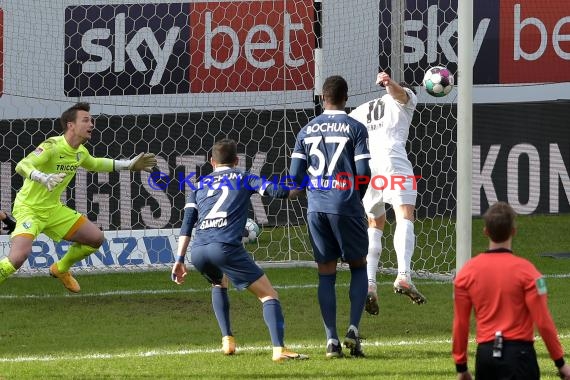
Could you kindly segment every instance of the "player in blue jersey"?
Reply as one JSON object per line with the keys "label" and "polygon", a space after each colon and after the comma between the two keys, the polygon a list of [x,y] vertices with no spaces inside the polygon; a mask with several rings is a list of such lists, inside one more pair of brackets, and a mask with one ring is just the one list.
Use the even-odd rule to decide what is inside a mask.
{"label": "player in blue jersey", "polygon": [[342,356],[342,348],[337,334],[336,321],[336,295],[335,286],[338,259],[349,263],[351,274],[349,296],[351,305],[349,327],[343,342],[353,356],[359,357],[363,356],[358,329],[367,296],[366,256],[368,247],[367,222],[362,200],[370,177],[368,141],[368,133],[364,125],[347,115],[344,109],[348,98],[348,85],[341,76],[331,76],[325,80],[322,91],[324,110],[323,114],[313,119],[299,132],[291,161],[290,174],[298,185],[307,188],[308,206],[307,220],[310,238],[319,275],[318,298],[327,338],[326,356],[332,358]]}
{"label": "player in blue jersey", "polygon": [[214,169],[213,173],[199,182],[204,185],[190,192],[185,208],[184,218],[180,233],[177,252],[177,259],[172,269],[172,280],[181,285],[187,273],[184,261],[194,225],[196,225],[191,251],[191,260],[196,269],[212,284],[212,306],[222,334],[222,350],[225,355],[235,354],[236,346],[230,323],[229,312],[228,278],[237,289],[248,289],[262,302],[264,320],[269,330],[273,347],[273,361],[279,362],[291,359],[308,359],[306,355],[299,354],[286,349],[284,345],[284,319],[278,295],[263,271],[254,261],[242,244],[242,235],[245,227],[251,194],[257,193],[277,198],[294,197],[300,191],[288,189],[235,168],[238,162],[236,143],[232,140],[222,140],[214,144],[212,151],[211,163]]}

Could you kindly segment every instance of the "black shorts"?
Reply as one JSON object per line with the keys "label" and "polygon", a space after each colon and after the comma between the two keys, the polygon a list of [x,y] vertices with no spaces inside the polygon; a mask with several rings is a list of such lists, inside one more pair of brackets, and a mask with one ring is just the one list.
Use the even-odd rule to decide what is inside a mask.
{"label": "black shorts", "polygon": [[475,376],[475,380],[537,380],[541,378],[533,342],[519,341],[503,341],[502,357],[498,358],[493,357],[493,342],[483,343],[478,345],[476,353]]}

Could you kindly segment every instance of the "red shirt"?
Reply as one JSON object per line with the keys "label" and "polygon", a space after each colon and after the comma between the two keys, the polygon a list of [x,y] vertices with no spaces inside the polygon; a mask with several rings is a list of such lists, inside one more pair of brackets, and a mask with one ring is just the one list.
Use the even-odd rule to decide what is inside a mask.
{"label": "red shirt", "polygon": [[496,331],[501,331],[505,340],[534,341],[533,323],[537,328],[553,360],[561,359],[564,354],[556,329],[547,305],[546,285],[542,276],[532,263],[525,259],[514,255],[509,250],[495,250],[480,254],[468,261],[454,279],[454,312],[452,354],[456,364],[466,364],[471,308],[475,309],[477,343],[493,342]]}

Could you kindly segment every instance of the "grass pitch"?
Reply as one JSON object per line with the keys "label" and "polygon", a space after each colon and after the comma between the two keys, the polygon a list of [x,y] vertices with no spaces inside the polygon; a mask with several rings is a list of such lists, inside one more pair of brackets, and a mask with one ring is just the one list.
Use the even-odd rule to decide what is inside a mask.
{"label": "grass pitch", "polygon": [[[263,320],[260,303],[248,292],[230,291],[231,313],[238,349],[236,356],[226,357],[220,353],[221,338],[210,304],[209,285],[195,272],[190,272],[185,286],[177,286],[170,281],[168,272],[78,275],[83,291],[78,295],[68,294],[58,281],[47,276],[11,278],[0,287],[0,379],[43,379],[47,378],[82,379],[163,379],[198,378],[202,379],[253,378],[292,379],[304,378],[321,379],[371,378],[380,379],[455,379],[451,356],[452,286],[450,282],[417,280],[416,284],[429,300],[425,306],[412,305],[406,297],[391,293],[392,276],[379,276],[380,316],[362,315],[361,332],[366,339],[363,344],[367,359],[348,358],[331,360],[325,358],[325,339],[316,296],[317,273],[314,268],[266,269],[269,277],[279,292],[286,320],[286,344],[294,349],[310,355],[310,360],[277,364],[272,362],[269,336]],[[538,256],[537,253],[569,250],[570,240],[567,231],[570,216],[544,217],[518,217],[519,232],[514,247],[517,253],[530,259],[547,277],[551,310],[565,348],[570,347],[569,293],[570,261]],[[348,322],[348,293],[349,271],[340,271],[337,279],[338,329],[342,337]],[[554,367],[541,340],[536,345],[544,379],[556,379]],[[480,220],[474,220],[474,252],[484,250],[486,245]],[[471,342],[470,363],[472,368],[475,344]]]}

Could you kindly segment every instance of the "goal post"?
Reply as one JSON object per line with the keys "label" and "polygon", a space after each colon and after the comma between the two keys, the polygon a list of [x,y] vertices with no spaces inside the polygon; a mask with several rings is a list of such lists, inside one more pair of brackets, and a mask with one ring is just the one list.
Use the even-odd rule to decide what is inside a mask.
{"label": "goal post", "polygon": [[[316,102],[324,77],[335,74],[343,75],[349,83],[349,108],[380,95],[374,80],[379,67],[404,66],[395,74],[417,86],[427,62],[417,62],[411,67],[404,49],[406,26],[429,23],[427,6],[412,13],[409,2],[362,1],[357,8],[345,2],[248,0],[244,1],[133,2],[60,0],[44,4],[39,10],[32,1],[0,0],[3,15],[1,60],[3,65],[0,125],[4,147],[0,154],[0,207],[9,210],[23,179],[13,171],[16,163],[47,137],[60,134],[58,118],[63,110],[78,101],[90,102],[96,126],[88,148],[93,155],[126,159],[144,150],[157,154],[159,173],[151,177],[144,173],[87,173],[81,169],[62,200],[85,215],[105,231],[106,240],[100,250],[75,266],[74,271],[141,270],[171,267],[186,194],[199,176],[210,172],[209,151],[215,140],[227,137],[237,140],[241,168],[263,176],[285,176],[297,132],[319,112]],[[446,276],[453,271],[453,161],[450,155],[454,141],[455,118],[451,98],[435,103],[417,87],[421,98],[410,143],[411,159],[422,176],[416,228],[418,240],[413,269],[418,273]],[[306,228],[306,198],[293,201],[269,200],[253,196],[250,214],[263,229],[258,240],[246,246],[259,263],[312,264],[312,255]],[[42,235],[19,273],[45,273],[46,268],[66,252],[68,242],[55,243]],[[393,231],[387,228],[382,263],[383,270],[394,271],[397,265],[392,242]],[[0,256],[8,255],[8,237],[0,235]],[[392,38],[400,41],[399,55],[391,55]],[[398,20],[391,21],[391,7],[399,7]],[[30,18],[36,20],[34,28],[22,28]],[[446,26],[454,18],[446,11]]]}
{"label": "goal post", "polygon": [[[491,129],[479,127],[472,135],[468,111],[472,104],[485,125],[533,110],[555,130],[550,117],[565,113],[564,103],[549,103],[549,113],[541,113],[538,101],[569,100],[568,74],[559,68],[567,64],[568,2],[562,0],[517,2],[488,0],[361,0],[356,7],[352,2],[308,0],[176,1],[60,0],[41,3],[27,0],[0,0],[0,128],[2,139],[0,154],[0,207],[8,211],[23,180],[14,170],[16,163],[48,137],[61,134],[57,121],[62,111],[80,100],[91,103],[96,128],[87,147],[93,155],[127,159],[144,150],[157,154],[159,173],[151,177],[144,173],[93,174],[81,170],[63,200],[105,230],[106,241],[101,250],[73,270],[144,270],[171,267],[187,192],[201,174],[210,174],[209,153],[214,141],[228,137],[237,141],[241,168],[263,176],[285,177],[297,132],[321,110],[318,97],[324,78],[338,73],[348,80],[350,109],[384,94],[374,83],[378,69],[390,70],[393,76],[416,87],[419,101],[406,149],[416,175],[420,175],[415,223],[416,247],[411,266],[416,275],[450,278],[470,255],[471,217],[480,215],[490,201],[506,198],[521,212],[568,212],[568,134],[552,132],[546,143],[529,128],[524,141],[503,122]],[[312,254],[306,227],[306,198],[293,201],[269,200],[254,195],[249,215],[263,228],[259,240],[246,246],[258,263],[312,265]],[[42,235],[20,273],[42,273],[67,250],[67,242],[54,243]],[[420,85],[425,71],[436,64],[446,66],[459,82],[449,95],[439,98],[428,95]],[[393,213],[389,209],[381,259],[382,271],[394,272],[397,264],[393,241]],[[540,175],[540,191],[515,181],[524,178],[533,181]],[[0,258],[8,254],[9,237],[0,235]],[[540,32],[547,46],[536,40],[532,30]],[[535,70],[538,64],[549,69]]]}
{"label": "goal post", "polygon": [[458,86],[457,117],[457,206],[456,239],[456,272],[471,258],[472,245],[472,159],[473,107],[472,103],[473,67],[473,0],[458,1],[458,77],[460,82]]}

